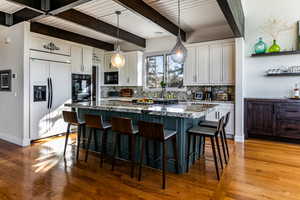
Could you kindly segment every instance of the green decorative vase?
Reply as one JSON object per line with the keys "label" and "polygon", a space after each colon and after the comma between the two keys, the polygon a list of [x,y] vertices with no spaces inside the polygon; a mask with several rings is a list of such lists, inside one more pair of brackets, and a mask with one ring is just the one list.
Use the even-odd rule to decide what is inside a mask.
{"label": "green decorative vase", "polygon": [[262,37],[260,37],[259,40],[255,45],[255,53],[257,54],[261,54],[266,53],[267,49],[267,46],[265,42],[264,43]]}
{"label": "green decorative vase", "polygon": [[271,53],[273,53],[280,52],[281,48],[280,47],[276,42],[276,40],[273,40],[273,45],[269,48],[268,52]]}

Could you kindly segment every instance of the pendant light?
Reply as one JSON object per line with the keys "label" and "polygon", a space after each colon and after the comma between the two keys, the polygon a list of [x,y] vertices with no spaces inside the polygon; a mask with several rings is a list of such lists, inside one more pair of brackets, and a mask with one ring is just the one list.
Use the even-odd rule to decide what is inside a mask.
{"label": "pendant light", "polygon": [[125,58],[122,54],[120,50],[119,39],[119,17],[121,13],[120,11],[117,11],[115,12],[117,16],[117,35],[116,46],[115,44],[116,48],[114,55],[111,58],[111,63],[113,67],[118,68],[122,68],[125,64]]}
{"label": "pendant light", "polygon": [[187,56],[187,50],[185,46],[183,44],[181,37],[180,16],[180,0],[178,0],[178,25],[179,29],[177,39],[177,41],[175,45],[171,51],[171,53],[170,51],[172,61],[179,64],[184,64],[185,61]]}

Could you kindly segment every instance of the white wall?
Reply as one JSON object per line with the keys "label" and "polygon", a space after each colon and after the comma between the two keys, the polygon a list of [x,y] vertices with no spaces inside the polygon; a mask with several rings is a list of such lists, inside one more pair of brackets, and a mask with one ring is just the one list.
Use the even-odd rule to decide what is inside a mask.
{"label": "white wall", "polygon": [[246,15],[245,44],[245,97],[264,98],[281,98],[290,95],[290,90],[294,87],[295,83],[300,83],[300,77],[264,77],[264,72],[270,68],[277,68],[281,66],[300,65],[300,55],[299,55],[268,57],[249,57],[253,51],[254,45],[257,41],[258,37],[263,37],[265,41],[270,46],[272,38],[261,31],[261,27],[266,23],[266,21],[273,17],[286,21],[289,24],[293,24],[293,29],[280,34],[278,38],[278,43],[282,48],[284,50],[296,49],[296,24],[300,17],[299,10],[300,4],[300,0],[244,0],[243,4]]}
{"label": "white wall", "polygon": [[[16,79],[12,79],[12,92],[0,92],[0,138],[19,145],[26,145],[24,140],[24,126],[28,126],[23,121],[24,109],[23,104],[24,106],[23,97],[24,99],[23,88],[24,87],[23,76],[24,68],[26,68],[24,64],[25,60],[24,51],[24,43],[25,31],[28,27],[28,23],[21,23],[9,28],[2,29],[0,33],[0,70],[11,69],[13,74],[16,74]],[[10,38],[11,43],[7,44],[5,43],[5,38]]]}

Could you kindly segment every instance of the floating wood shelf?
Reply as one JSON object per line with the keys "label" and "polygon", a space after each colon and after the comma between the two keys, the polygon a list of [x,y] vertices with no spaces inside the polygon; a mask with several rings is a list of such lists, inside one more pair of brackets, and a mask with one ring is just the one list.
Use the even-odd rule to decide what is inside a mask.
{"label": "floating wood shelf", "polygon": [[300,73],[298,72],[296,73],[279,73],[275,74],[277,73],[271,74],[267,74],[264,76],[300,76]]}
{"label": "floating wood shelf", "polygon": [[298,51],[285,51],[273,53],[269,53],[257,54],[252,54],[252,57],[256,57],[271,56],[276,56],[285,55],[289,55],[300,54],[300,50],[296,50]]}

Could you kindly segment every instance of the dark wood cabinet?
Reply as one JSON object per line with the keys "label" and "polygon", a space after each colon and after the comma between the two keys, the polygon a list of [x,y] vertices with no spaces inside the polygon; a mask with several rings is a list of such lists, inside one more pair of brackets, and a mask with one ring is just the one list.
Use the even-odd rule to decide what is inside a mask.
{"label": "dark wood cabinet", "polygon": [[245,99],[245,131],[246,137],[261,137],[273,139],[287,139],[300,140],[300,101],[296,100],[280,99]]}

